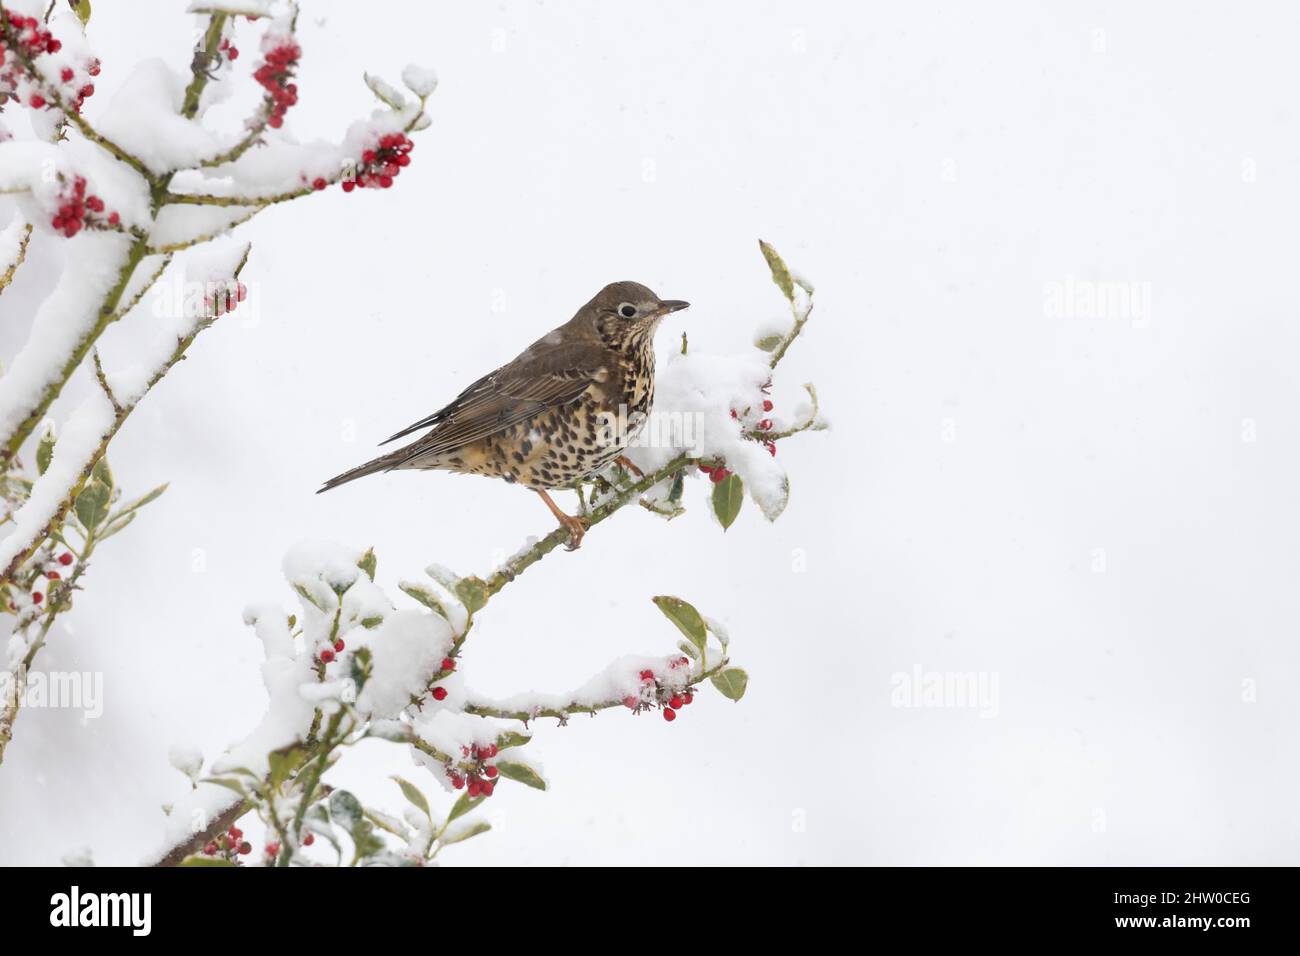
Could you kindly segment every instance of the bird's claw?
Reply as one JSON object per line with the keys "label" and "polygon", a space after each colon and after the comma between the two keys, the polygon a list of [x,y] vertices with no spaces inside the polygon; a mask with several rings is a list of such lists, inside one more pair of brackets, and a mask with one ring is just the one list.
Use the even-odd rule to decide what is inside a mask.
{"label": "bird's claw", "polygon": [[589,526],[589,522],[585,517],[565,515],[559,519],[561,526],[568,531],[569,539],[565,549],[572,552],[578,549]]}

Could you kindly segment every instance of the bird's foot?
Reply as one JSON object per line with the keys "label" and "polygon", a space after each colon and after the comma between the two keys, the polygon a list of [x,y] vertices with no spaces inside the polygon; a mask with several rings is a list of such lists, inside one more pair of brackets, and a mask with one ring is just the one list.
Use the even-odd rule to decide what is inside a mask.
{"label": "bird's foot", "polygon": [[644,474],[641,469],[625,456],[621,455],[614,460],[630,473],[637,478],[642,478]]}
{"label": "bird's foot", "polygon": [[569,540],[566,546],[566,550],[573,551],[578,549],[589,526],[588,519],[582,516],[570,516],[566,514],[558,515],[561,526],[569,532]]}
{"label": "bird's foot", "polygon": [[577,550],[589,525],[589,520],[583,516],[571,516],[567,514],[552,500],[547,492],[536,488],[538,494],[561,525],[569,534],[569,541],[566,547],[569,551]]}

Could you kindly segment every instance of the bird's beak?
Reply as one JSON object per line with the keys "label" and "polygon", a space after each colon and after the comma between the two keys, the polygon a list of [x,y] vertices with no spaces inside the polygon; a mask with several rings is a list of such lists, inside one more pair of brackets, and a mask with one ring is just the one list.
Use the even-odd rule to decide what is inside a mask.
{"label": "bird's beak", "polygon": [[689,307],[690,303],[682,300],[662,300],[659,304],[659,314],[664,315],[685,309]]}

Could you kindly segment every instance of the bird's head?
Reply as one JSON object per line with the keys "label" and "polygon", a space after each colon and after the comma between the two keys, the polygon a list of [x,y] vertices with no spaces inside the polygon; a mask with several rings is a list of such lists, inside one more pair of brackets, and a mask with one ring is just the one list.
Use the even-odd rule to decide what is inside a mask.
{"label": "bird's head", "polygon": [[630,335],[653,330],[661,319],[671,313],[687,308],[690,303],[680,300],[662,300],[646,286],[632,281],[621,281],[605,286],[581,311],[592,316],[598,329],[605,338],[625,339]]}

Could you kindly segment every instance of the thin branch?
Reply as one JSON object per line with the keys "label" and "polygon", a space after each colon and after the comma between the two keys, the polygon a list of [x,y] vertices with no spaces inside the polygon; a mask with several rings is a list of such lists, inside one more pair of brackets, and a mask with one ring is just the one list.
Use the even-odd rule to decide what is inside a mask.
{"label": "thin branch", "polygon": [[123,408],[108,382],[103,368],[98,349],[92,351],[92,357],[96,380],[105,394],[114,410],[115,414],[119,416],[123,415]]}
{"label": "thin branch", "polygon": [[23,264],[33,228],[30,223],[25,223],[22,237],[19,241],[17,256],[0,275],[0,293],[4,290],[12,281],[19,267]]}

